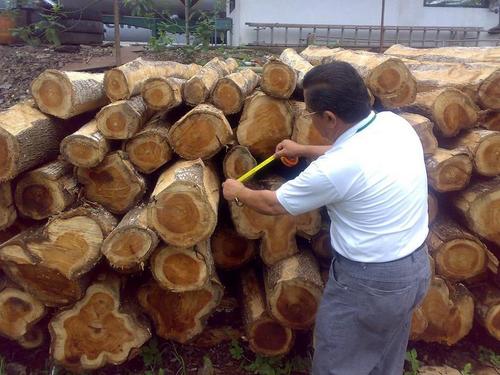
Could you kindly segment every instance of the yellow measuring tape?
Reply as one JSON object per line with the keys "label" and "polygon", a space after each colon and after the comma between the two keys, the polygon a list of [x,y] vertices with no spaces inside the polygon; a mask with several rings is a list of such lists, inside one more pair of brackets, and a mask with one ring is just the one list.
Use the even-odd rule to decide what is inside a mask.
{"label": "yellow measuring tape", "polygon": [[[256,166],[247,172],[237,179],[240,182],[245,182],[249,179],[259,171],[272,162],[276,159],[275,155],[272,155]],[[298,162],[298,158],[292,158],[294,159],[282,157],[281,160],[286,166],[290,167],[296,165]]]}

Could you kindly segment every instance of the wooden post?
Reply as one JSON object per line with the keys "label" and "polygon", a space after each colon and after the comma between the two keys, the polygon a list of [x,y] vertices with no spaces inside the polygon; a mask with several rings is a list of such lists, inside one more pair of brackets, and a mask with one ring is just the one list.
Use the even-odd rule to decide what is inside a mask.
{"label": "wooden post", "polygon": [[381,53],[383,52],[384,36],[384,23],[385,5],[385,0],[382,0],[381,20],[380,35],[380,39],[379,52]]}
{"label": "wooden post", "polygon": [[189,40],[190,36],[189,29],[190,7],[190,0],[184,0],[185,8],[185,27],[186,41],[186,45],[190,45],[190,41]]}
{"label": "wooden post", "polygon": [[114,44],[115,46],[115,50],[116,66],[120,66],[121,64],[121,56],[120,35],[120,17],[119,4],[119,0],[114,0],[114,32],[115,40]]}

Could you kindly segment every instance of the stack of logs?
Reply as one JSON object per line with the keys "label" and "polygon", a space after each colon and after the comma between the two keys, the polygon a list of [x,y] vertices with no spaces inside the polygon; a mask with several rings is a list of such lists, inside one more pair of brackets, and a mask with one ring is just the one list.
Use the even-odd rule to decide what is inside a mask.
{"label": "stack of logs", "polygon": [[[108,364],[121,364],[133,357],[152,335],[182,343],[202,342],[207,320],[224,300],[225,288],[218,274],[236,277],[246,338],[253,352],[268,356],[284,355],[292,348],[296,331],[312,329],[332,255],[327,218],[320,210],[297,216],[267,216],[220,198],[223,178],[236,178],[273,153],[277,142],[289,138],[303,144],[329,144],[313,126],[301,97],[303,76],[315,65],[337,60],[350,62],[364,78],[376,108],[399,111],[415,129],[421,140],[427,160],[431,229],[428,241],[435,271],[430,292],[414,316],[412,337],[452,345],[472,330],[473,314],[491,335],[500,340],[500,282],[496,245],[500,245],[500,174],[500,70],[487,57],[500,49],[479,49],[464,63],[453,58],[462,54],[445,49],[434,63],[396,46],[384,55],[311,46],[301,54],[287,48],[279,58],[270,58],[259,75],[251,69],[240,69],[236,60],[215,58],[204,65],[136,60],[101,74],[47,70],[33,81],[31,91],[34,100],[17,104],[0,114],[0,264],[3,271],[0,295],[0,334],[26,348],[38,347],[50,332],[52,358],[67,369],[77,371],[98,369]],[[277,189],[285,180],[273,174],[247,183],[254,188]],[[48,316],[48,327],[40,323]]]}

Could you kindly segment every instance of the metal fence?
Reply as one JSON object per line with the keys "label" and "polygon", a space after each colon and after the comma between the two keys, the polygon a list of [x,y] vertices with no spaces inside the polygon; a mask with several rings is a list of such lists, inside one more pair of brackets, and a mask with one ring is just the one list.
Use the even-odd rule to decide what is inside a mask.
{"label": "metal fence", "polygon": [[245,23],[255,29],[256,40],[249,45],[266,46],[283,46],[298,47],[314,44],[355,48],[373,48],[381,46],[379,41],[383,40],[383,46],[389,46],[393,44],[401,44],[413,47],[469,46],[500,46],[500,38],[491,36],[481,27],[447,27],[425,26],[393,26],[359,25],[286,24],[278,23]]}

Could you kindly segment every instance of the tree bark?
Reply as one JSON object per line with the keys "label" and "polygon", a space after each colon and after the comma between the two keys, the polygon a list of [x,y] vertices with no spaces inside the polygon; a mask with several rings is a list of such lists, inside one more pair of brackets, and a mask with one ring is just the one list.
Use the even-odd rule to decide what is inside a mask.
{"label": "tree bark", "polygon": [[294,93],[297,83],[297,73],[291,66],[276,58],[271,58],[264,66],[263,68],[261,84],[262,91],[268,95],[280,99],[288,99]]}
{"label": "tree bark", "polygon": [[247,239],[239,235],[233,228],[219,224],[211,239],[211,248],[215,264],[218,268],[226,270],[232,270],[240,268],[254,258],[257,252],[257,241]]}
{"label": "tree bark", "polygon": [[118,281],[109,278],[105,280],[99,280],[88,288],[83,299],[75,304],[72,308],[59,313],[50,321],[49,326],[51,337],[51,353],[56,362],[71,371],[81,372],[87,370],[94,370],[109,364],[118,365],[123,363],[138,353],[140,347],[151,338],[150,328],[136,317],[133,313],[124,311],[120,297],[120,286]]}
{"label": "tree bark", "polygon": [[200,158],[203,159],[208,159],[212,157],[233,140],[233,132],[230,125],[222,111],[208,104],[200,104],[190,111],[173,125],[169,130],[169,142],[174,151],[184,159],[192,160]]}
{"label": "tree bark", "polygon": [[163,240],[170,245],[181,247],[189,247],[209,238],[215,229],[217,218],[217,209],[219,201],[219,182],[214,170],[199,159],[192,161],[180,161],[168,168],[162,173],[152,194],[152,203],[150,207],[151,221],[152,225]]}
{"label": "tree bark", "polygon": [[15,206],[10,182],[6,182],[4,183],[0,183],[0,231],[5,229],[11,226],[15,221],[17,217],[17,211]]}
{"label": "tree bark", "polygon": [[186,81],[185,79],[170,77],[168,78],[160,77],[158,78],[151,78],[146,81],[141,91],[141,95],[148,108],[157,111],[165,111],[170,110],[182,104],[182,88]]}
{"label": "tree bark", "polygon": [[300,144],[307,145],[331,145],[332,141],[321,135],[317,128],[314,125],[311,116],[305,116],[306,112],[306,106],[304,102],[294,101],[289,101],[294,116],[293,127],[292,140]]}
{"label": "tree bark", "polygon": [[111,212],[115,214],[124,214],[140,202],[144,195],[146,190],[144,178],[138,174],[132,165],[126,158],[126,154],[120,151],[116,151],[107,155],[101,164],[93,168],[78,168],[76,173],[78,181],[83,185],[83,193],[87,199],[102,205]]}
{"label": "tree bark", "polygon": [[331,48],[323,46],[314,45],[310,45],[300,53],[302,57],[314,66],[324,64],[330,62],[327,60],[331,59],[332,55],[338,52],[342,51],[342,48]]}
{"label": "tree bark", "polygon": [[81,126],[78,120],[74,120],[62,123],[62,122],[46,115],[36,109],[32,103],[25,102],[16,105],[0,113],[0,182],[12,179],[21,173],[43,163],[53,159],[58,155],[60,142],[66,136],[70,134]]}
{"label": "tree bark", "polygon": [[500,51],[498,48],[480,47],[452,47],[430,48],[413,48],[397,44],[392,46],[385,51],[385,55],[391,55],[422,61],[447,62],[459,62],[463,63],[478,62],[485,62],[498,63],[500,60]]}
{"label": "tree bark", "polygon": [[466,189],[457,193],[452,201],[453,205],[462,217],[466,225],[471,231],[488,240],[500,245],[500,217],[498,214],[498,208],[500,205],[500,176],[490,180],[480,181],[473,184]]}
{"label": "tree bark", "polygon": [[119,67],[114,68],[106,72],[104,78],[104,88],[108,98],[112,101],[116,101],[130,98],[140,93],[144,84],[149,78],[174,77],[184,79],[188,79],[199,72],[201,68],[199,65],[195,64],[186,65],[170,61],[147,61],[140,58],[134,60]]}
{"label": "tree bark", "polygon": [[4,272],[15,282],[32,295],[48,306],[57,306],[70,304],[81,298],[84,291],[84,281],[81,277],[92,269],[101,257],[100,249],[103,241],[116,225],[116,219],[110,214],[100,207],[82,206],[75,209],[59,214],[42,227],[33,227],[23,232],[1,245],[0,250],[0,258]]}
{"label": "tree bark", "polygon": [[473,324],[474,304],[473,299],[469,291],[461,284],[453,284],[447,283],[440,277],[434,276],[431,282],[430,288],[421,306],[416,309],[414,314],[420,314],[427,322],[427,326],[425,330],[418,335],[412,332],[412,340],[421,340],[427,342],[435,342],[451,346],[458,342],[470,332]]}
{"label": "tree bark", "polygon": [[97,127],[104,137],[111,139],[128,139],[142,129],[147,122],[152,116],[154,112],[148,109],[144,101],[141,96],[136,96],[128,100],[124,100],[116,101],[102,108],[96,116]]}
{"label": "tree bark", "polygon": [[78,192],[78,188],[76,179],[73,174],[73,165],[61,160],[56,160],[24,174],[20,176],[17,183],[15,193],[15,202],[19,213],[27,217],[37,220],[41,220],[63,211],[71,205],[76,199]]}
{"label": "tree bark", "polygon": [[186,82],[183,87],[183,98],[186,103],[193,106],[203,103],[207,101],[217,82],[220,79],[236,70],[239,64],[235,59],[231,58],[226,60],[222,60],[216,57],[203,66],[203,68]]}
{"label": "tree bark", "polygon": [[91,120],[76,132],[65,137],[60,144],[60,153],[70,163],[78,167],[89,168],[97,166],[104,158],[110,149],[110,142],[97,130],[97,123],[95,120]]}
{"label": "tree bark", "polygon": [[215,281],[198,290],[176,293],[163,289],[155,282],[151,282],[142,286],[139,291],[138,298],[141,305],[154,322],[157,335],[167,340],[173,340],[180,343],[185,343],[192,339],[202,332],[205,326],[207,319],[221,301],[223,292],[223,288],[219,281]]}
{"label": "tree bark", "polygon": [[442,144],[447,148],[465,148],[471,156],[473,164],[474,171],[480,175],[492,177],[500,174],[500,133],[498,132],[480,129],[472,129],[464,132],[456,138],[451,139],[447,142]]}
{"label": "tree bark", "polygon": [[483,283],[472,286],[470,290],[474,298],[475,304],[475,316],[477,320],[496,340],[500,340],[500,324],[498,323],[500,320],[500,289],[492,285]]}
{"label": "tree bark", "polygon": [[285,259],[265,270],[265,277],[264,275],[267,302],[270,307],[270,311],[273,317],[286,327],[297,329],[306,329],[313,325],[314,323],[322,294],[323,286],[317,262],[311,253],[303,251],[298,254]]}
{"label": "tree bark", "polygon": [[240,282],[243,320],[250,348],[255,353],[266,356],[277,356],[287,354],[290,350],[294,341],[294,335],[292,330],[284,326],[274,319],[268,312],[266,308],[265,294],[262,281],[258,277],[254,269],[248,268],[240,273]]}
{"label": "tree bark", "polygon": [[171,126],[169,122],[157,117],[149,122],[144,129],[136,134],[124,144],[124,148],[127,153],[130,160],[135,167],[142,173],[148,174],[152,173],[172,159],[173,155],[173,151],[168,140],[168,131]]}
{"label": "tree bark", "polygon": [[113,268],[120,272],[133,272],[144,269],[146,263],[154,250],[158,244],[159,240],[155,232],[149,228],[147,207],[143,204],[132,209],[125,215],[117,226],[104,241],[102,245],[101,251]]}
{"label": "tree bark", "polygon": [[454,88],[447,88],[439,90],[421,93],[417,94],[415,102],[401,109],[405,111],[420,114],[430,119],[444,137],[452,137],[457,135],[461,130],[475,126],[478,120],[478,108],[469,96]]}
{"label": "tree bark", "polygon": [[67,119],[82,113],[98,109],[107,104],[108,100],[105,94],[103,82],[105,74],[99,73],[73,72],[48,69],[35,78],[31,85],[31,92],[39,109],[43,112],[63,119]]}
{"label": "tree bark", "polygon": [[21,340],[46,313],[46,309],[44,305],[30,294],[23,291],[17,288],[9,286],[0,292],[0,335],[12,340]]}
{"label": "tree bark", "polygon": [[249,148],[250,152],[256,157],[264,159],[273,154],[278,143],[285,139],[289,139],[292,135],[293,119],[293,114],[290,106],[287,101],[273,98],[266,95],[260,91],[246,99],[243,111],[237,131],[237,135],[238,143]]}
{"label": "tree bark", "polygon": [[223,111],[224,115],[233,114],[240,112],[246,97],[252,93],[259,83],[260,79],[260,76],[250,69],[245,69],[238,72],[232,73],[224,77],[219,79],[211,95],[211,101],[213,105]]}
{"label": "tree bark", "polygon": [[[298,249],[295,236],[297,235],[306,236],[311,236],[317,233],[320,229],[321,223],[320,211],[316,210],[297,216],[287,215],[272,216],[260,214],[246,206],[238,206],[235,202],[230,202],[231,215],[237,232],[244,237],[250,239],[262,239],[260,246],[260,255],[263,261],[266,265],[271,266],[286,258],[298,253]],[[276,190],[284,181],[273,178],[266,181],[261,181],[263,187],[272,190]]]}
{"label": "tree bark", "polygon": [[311,57],[314,56],[313,61],[321,61],[321,64],[329,63],[335,61],[343,61],[352,65],[359,73],[372,94],[380,100],[381,104],[388,108],[397,108],[412,103],[415,99],[417,88],[415,79],[409,70],[402,61],[398,58],[370,52],[345,50],[339,48],[331,49],[327,47],[309,47],[303,52],[303,56]]}
{"label": "tree bark", "polygon": [[302,89],[303,81],[304,77],[307,72],[314,67],[305,59],[301,56],[292,48],[286,48],[281,54],[279,58],[282,62],[288,65],[296,72],[297,76],[296,86]]}
{"label": "tree bark", "polygon": [[[420,367],[418,371],[418,375],[461,375],[461,372],[456,369],[453,368],[445,365],[446,366],[426,366]],[[476,374],[476,371],[474,371],[474,374]]]}
{"label": "tree bark", "polygon": [[423,116],[413,113],[409,113],[405,112],[399,115],[408,121],[415,131],[420,138],[425,156],[429,156],[435,153],[438,146],[438,142],[433,132],[433,123],[427,118]]}
{"label": "tree bark", "polygon": [[489,252],[485,245],[476,237],[461,227],[450,218],[441,216],[434,221],[427,240],[430,253],[434,260],[437,274],[443,276],[448,280],[457,281],[461,281],[469,279],[486,272],[488,264]]}
{"label": "tree bark", "polygon": [[239,145],[235,145],[228,150],[224,158],[223,163],[223,173],[226,178],[236,179],[240,177],[245,173],[257,165],[257,162],[250,152],[247,147]]}
{"label": "tree bark", "polygon": [[426,166],[429,185],[435,190],[439,192],[447,192],[461,190],[465,188],[469,183],[472,171],[472,163],[466,149],[456,149],[450,150],[439,148],[434,154],[426,159]]}

